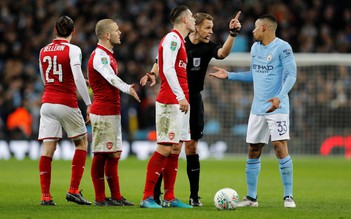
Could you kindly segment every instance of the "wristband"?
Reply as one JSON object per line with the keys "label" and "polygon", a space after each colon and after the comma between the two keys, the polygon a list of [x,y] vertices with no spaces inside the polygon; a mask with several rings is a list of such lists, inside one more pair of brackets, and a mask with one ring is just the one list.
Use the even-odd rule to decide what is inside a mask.
{"label": "wristband", "polygon": [[235,37],[239,34],[236,32],[230,32],[230,36],[233,37]]}
{"label": "wristband", "polygon": [[228,29],[230,30],[230,36],[235,37],[239,34],[240,30],[236,29],[237,28]]}
{"label": "wristband", "polygon": [[[229,28],[230,34],[230,36],[235,37],[239,34],[240,30],[241,29],[233,28]],[[231,22],[228,22],[228,26],[229,24]]]}

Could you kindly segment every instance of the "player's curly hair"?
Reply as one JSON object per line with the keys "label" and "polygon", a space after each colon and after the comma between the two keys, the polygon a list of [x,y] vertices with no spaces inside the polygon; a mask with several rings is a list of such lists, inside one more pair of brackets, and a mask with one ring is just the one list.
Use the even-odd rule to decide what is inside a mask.
{"label": "player's curly hair", "polygon": [[71,34],[74,29],[74,23],[72,19],[70,17],[66,16],[61,16],[56,22],[56,31],[58,36],[61,37],[67,37]]}

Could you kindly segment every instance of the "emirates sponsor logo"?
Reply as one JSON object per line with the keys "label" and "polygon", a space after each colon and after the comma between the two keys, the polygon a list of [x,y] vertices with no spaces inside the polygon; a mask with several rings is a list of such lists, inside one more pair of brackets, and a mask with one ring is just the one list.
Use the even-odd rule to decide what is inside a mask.
{"label": "emirates sponsor logo", "polygon": [[183,60],[179,60],[179,62],[178,67],[186,69],[187,65],[187,62],[186,64]]}
{"label": "emirates sponsor logo", "polygon": [[113,143],[111,142],[107,142],[106,145],[107,149],[109,149],[109,150],[113,147]]}
{"label": "emirates sponsor logo", "polygon": [[175,133],[174,132],[170,132],[169,135],[169,139],[172,140],[174,139],[175,135]]}

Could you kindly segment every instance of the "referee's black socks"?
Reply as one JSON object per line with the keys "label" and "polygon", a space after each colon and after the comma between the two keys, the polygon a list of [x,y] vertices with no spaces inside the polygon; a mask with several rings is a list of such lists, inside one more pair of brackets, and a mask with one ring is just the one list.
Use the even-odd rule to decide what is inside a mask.
{"label": "referee's black socks", "polygon": [[187,165],[187,172],[190,185],[190,197],[197,198],[198,196],[199,186],[200,170],[200,166],[199,155],[197,154],[193,155],[186,155]]}

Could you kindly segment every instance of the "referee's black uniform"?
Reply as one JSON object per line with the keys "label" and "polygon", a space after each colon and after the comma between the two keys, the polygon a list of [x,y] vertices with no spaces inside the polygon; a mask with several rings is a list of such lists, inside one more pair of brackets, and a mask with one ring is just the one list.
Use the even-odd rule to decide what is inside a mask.
{"label": "referee's black uniform", "polygon": [[204,85],[204,81],[209,63],[212,58],[220,59],[217,55],[219,49],[223,46],[219,43],[215,43],[209,40],[209,43],[205,43],[201,42],[197,44],[193,44],[190,40],[188,35],[185,39],[185,44],[188,57],[187,72],[189,90],[190,104],[190,120],[191,140],[198,140],[203,137],[204,123],[204,108],[202,99],[201,95]]}

